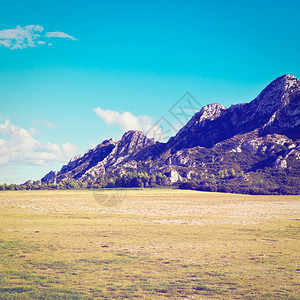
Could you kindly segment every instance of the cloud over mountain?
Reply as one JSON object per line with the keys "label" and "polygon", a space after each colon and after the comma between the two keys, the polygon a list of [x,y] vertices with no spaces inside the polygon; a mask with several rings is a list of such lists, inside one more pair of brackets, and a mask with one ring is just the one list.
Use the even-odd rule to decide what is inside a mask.
{"label": "cloud over mountain", "polygon": [[101,119],[103,119],[106,124],[110,125],[114,124],[121,128],[121,129],[125,131],[132,130],[139,130],[147,132],[153,125],[153,122],[151,118],[147,116],[141,115],[143,116],[136,116],[134,115],[130,112],[123,112],[121,113],[117,111],[113,110],[106,110],[99,107],[98,107],[94,109],[94,111]]}

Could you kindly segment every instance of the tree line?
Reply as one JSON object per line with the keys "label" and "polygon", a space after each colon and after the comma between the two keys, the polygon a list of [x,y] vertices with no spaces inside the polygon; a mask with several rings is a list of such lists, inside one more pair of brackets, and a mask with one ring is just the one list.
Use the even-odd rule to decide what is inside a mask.
{"label": "tree line", "polygon": [[[189,189],[203,191],[234,193],[247,194],[299,194],[299,172],[291,170],[288,173],[283,170],[275,170],[272,168],[265,168],[263,172],[259,171],[245,173],[241,170],[237,170],[233,167],[214,170],[214,174],[210,171],[203,173],[195,173],[190,179],[172,184],[181,189]],[[106,174],[95,179],[91,179],[84,181],[72,179],[68,179],[55,183],[43,183],[40,181],[30,181],[20,185],[14,184],[0,184],[0,191],[19,190],[75,190],[88,189],[111,188],[140,188],[170,186],[172,185],[169,180],[166,175],[159,173],[150,174],[147,172],[127,172],[121,175],[113,174]]]}
{"label": "tree line", "polygon": [[0,191],[19,190],[47,190],[51,189],[56,190],[69,190],[92,189],[104,188],[123,187],[142,187],[151,187],[168,186],[168,180],[167,176],[160,173],[150,174],[146,172],[127,172],[121,175],[104,175],[98,178],[86,180],[87,181],[76,180],[72,178],[71,179],[67,179],[58,183],[43,183],[40,181],[29,181],[23,184],[18,185],[16,184],[7,184],[5,183],[0,185]]}

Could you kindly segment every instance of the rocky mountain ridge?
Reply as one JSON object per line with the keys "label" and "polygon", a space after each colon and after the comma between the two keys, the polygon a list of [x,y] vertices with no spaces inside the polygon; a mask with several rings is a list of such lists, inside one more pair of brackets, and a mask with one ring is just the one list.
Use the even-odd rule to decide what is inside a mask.
{"label": "rocky mountain ridge", "polygon": [[[87,151],[84,155],[75,157],[58,172],[51,171],[42,179],[42,183],[57,183],[70,179],[74,179],[82,181],[92,181],[104,176],[120,177],[128,172],[146,172],[150,174],[161,173],[167,175],[169,184],[178,184],[183,187],[190,188],[238,192],[241,186],[245,186],[245,192],[251,191],[252,186],[258,193],[263,190],[264,181],[272,191],[281,191],[286,186],[290,185],[292,190],[300,191],[300,183],[297,179],[300,167],[300,80],[291,75],[285,75],[273,80],[252,102],[233,105],[228,108],[222,105],[214,103],[202,107],[179,132],[166,143],[160,143],[149,138],[141,131],[127,131],[119,141],[107,140],[101,143],[93,149]],[[274,174],[280,172],[280,183]],[[227,186],[232,187],[227,190]]]}
{"label": "rocky mountain ridge", "polygon": [[259,96],[249,103],[244,103],[232,106],[227,108],[219,104],[210,104],[204,107],[197,113],[192,118],[177,134],[173,139],[169,142],[170,146],[177,145],[175,149],[184,148],[189,148],[195,146],[212,147],[217,143],[232,137],[237,134],[243,134],[258,129],[260,134],[274,133],[278,132],[299,140],[300,135],[299,130],[299,116],[300,80],[291,75],[284,75],[271,82],[259,95]]}

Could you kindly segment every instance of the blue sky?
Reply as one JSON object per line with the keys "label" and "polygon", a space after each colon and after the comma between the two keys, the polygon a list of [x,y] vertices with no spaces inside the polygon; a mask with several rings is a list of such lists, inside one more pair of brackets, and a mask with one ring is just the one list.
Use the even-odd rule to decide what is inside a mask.
{"label": "blue sky", "polygon": [[269,83],[277,77],[288,73],[300,78],[300,24],[299,20],[300,2],[295,0],[285,1],[129,1],[11,1],[2,1],[0,13],[0,81],[1,99],[0,122],[0,183],[21,183],[28,179],[38,179],[52,169],[57,170],[74,154],[84,152],[110,136],[117,139],[129,128],[146,130],[162,116],[175,126],[177,122],[167,110],[188,90],[203,105],[214,102],[220,103],[228,107],[232,104],[251,101]]}

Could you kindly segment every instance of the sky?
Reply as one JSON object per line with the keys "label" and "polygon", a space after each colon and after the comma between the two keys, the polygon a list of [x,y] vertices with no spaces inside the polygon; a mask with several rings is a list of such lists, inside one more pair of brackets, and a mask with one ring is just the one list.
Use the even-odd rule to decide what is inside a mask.
{"label": "sky", "polygon": [[[201,106],[215,102],[227,106],[253,100],[268,83],[285,73],[300,77],[300,4],[299,0],[281,1],[231,1],[180,1],[176,0],[168,1],[103,1],[12,0],[1,2],[0,21],[0,183],[22,183],[29,179],[38,180],[51,170],[58,171],[73,155],[82,153],[108,138],[119,139],[128,129],[144,130],[149,136],[153,128],[163,120],[165,128],[170,125],[174,134]],[[183,109],[186,113],[184,118],[177,113]]]}

